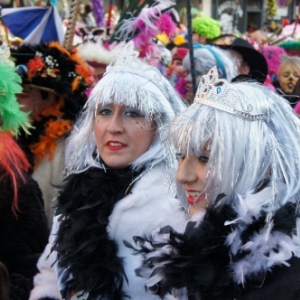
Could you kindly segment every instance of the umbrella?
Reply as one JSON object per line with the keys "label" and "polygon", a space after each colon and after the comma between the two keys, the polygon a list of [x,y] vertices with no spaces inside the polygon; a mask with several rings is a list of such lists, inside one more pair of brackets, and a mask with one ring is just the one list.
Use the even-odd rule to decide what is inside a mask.
{"label": "umbrella", "polygon": [[54,6],[50,6],[46,7],[32,7],[14,8],[10,8],[2,9],[2,18],[4,22],[9,31],[15,36],[23,39],[24,42],[32,44],[38,44],[42,42],[50,42],[54,41],[58,42],[62,44],[64,36],[63,24],[56,7]]}

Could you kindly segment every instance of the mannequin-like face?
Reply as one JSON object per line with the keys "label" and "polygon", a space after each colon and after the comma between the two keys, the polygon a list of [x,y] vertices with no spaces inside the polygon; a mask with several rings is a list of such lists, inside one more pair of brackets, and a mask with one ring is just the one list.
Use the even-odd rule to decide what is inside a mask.
{"label": "mannequin-like face", "polygon": [[278,79],[280,87],[285,94],[292,94],[296,84],[300,76],[300,69],[296,68],[293,64],[287,63],[281,65],[278,72]]}
{"label": "mannequin-like face", "polygon": [[56,101],[55,97],[55,93],[51,91],[47,92],[47,97],[45,98],[42,97],[41,91],[37,88],[30,85],[23,85],[23,89],[22,93],[18,94],[17,95],[18,102],[23,106],[22,110],[26,112],[30,112],[30,115],[31,119],[36,120],[38,119],[40,113],[46,109],[47,107],[52,106],[55,102]]}
{"label": "mannequin-like face", "polygon": [[191,215],[197,211],[205,211],[208,204],[206,194],[201,194],[204,189],[206,185],[207,163],[209,159],[210,151],[204,150],[202,155],[200,157],[190,156],[182,156],[178,168],[176,176],[177,181],[181,183],[184,187],[187,196],[187,200],[190,206],[190,213]]}
{"label": "mannequin-like face", "polygon": [[146,120],[145,114],[138,109],[121,105],[110,104],[104,106],[98,105],[95,118],[94,127],[97,149],[103,161],[110,167],[118,169],[130,166],[132,163],[149,149],[153,143],[156,131],[154,121]]}

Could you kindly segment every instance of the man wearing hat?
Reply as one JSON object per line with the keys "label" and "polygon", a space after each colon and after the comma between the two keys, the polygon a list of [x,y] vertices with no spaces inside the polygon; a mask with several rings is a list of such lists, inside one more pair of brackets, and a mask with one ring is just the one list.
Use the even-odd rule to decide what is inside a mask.
{"label": "man wearing hat", "polygon": [[265,82],[268,72],[268,66],[265,57],[258,51],[247,41],[241,38],[237,38],[229,45],[219,45],[221,48],[229,50],[236,59],[238,63],[237,66],[239,75],[231,81],[241,80],[239,79],[246,77],[257,81],[263,84]]}

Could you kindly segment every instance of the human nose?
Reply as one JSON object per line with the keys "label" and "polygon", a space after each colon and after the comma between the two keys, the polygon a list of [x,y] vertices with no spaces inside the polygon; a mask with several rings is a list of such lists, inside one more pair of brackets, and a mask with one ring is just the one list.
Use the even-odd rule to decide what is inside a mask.
{"label": "human nose", "polygon": [[192,160],[188,157],[184,158],[184,160],[183,158],[179,164],[176,176],[176,180],[181,183],[183,184],[190,183],[197,181],[197,176],[195,171],[194,173],[194,167],[195,167]]}
{"label": "human nose", "polygon": [[122,133],[124,130],[122,116],[121,116],[118,114],[113,114],[107,126],[107,131],[111,133]]}

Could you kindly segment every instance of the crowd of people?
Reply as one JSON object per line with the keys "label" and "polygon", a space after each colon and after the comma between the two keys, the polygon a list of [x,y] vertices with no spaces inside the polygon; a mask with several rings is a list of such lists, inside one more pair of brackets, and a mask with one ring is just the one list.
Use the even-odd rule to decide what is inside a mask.
{"label": "crowd of people", "polygon": [[0,47],[0,235],[0,300],[36,300],[167,299],[246,300],[255,299],[300,300],[300,80],[300,57],[277,45],[257,45],[256,41],[243,35],[222,39],[220,22],[204,15],[193,16],[191,36],[179,21],[170,1],[137,1],[125,6],[109,35],[105,28],[87,28],[80,44],[74,42],[71,49],[55,41],[32,44],[6,45],[3,41]]}

